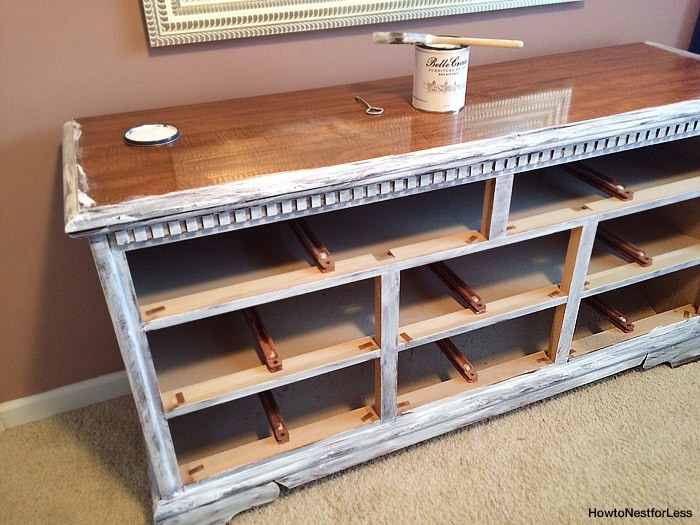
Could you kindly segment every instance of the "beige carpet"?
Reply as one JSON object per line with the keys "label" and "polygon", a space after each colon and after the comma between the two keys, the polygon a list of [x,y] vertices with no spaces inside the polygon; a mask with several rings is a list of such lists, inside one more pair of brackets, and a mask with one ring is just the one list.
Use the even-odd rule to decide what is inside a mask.
{"label": "beige carpet", "polygon": [[[238,515],[236,524],[278,524],[434,524],[700,523],[700,362],[673,369],[663,366],[647,371],[632,371],[404,450],[286,493],[272,504]],[[8,430],[0,435],[0,524],[150,524],[150,498],[139,431],[131,398],[122,398],[49,419]],[[590,510],[611,511],[629,508],[644,512],[693,511],[690,519],[631,518],[617,519],[588,517]]]}

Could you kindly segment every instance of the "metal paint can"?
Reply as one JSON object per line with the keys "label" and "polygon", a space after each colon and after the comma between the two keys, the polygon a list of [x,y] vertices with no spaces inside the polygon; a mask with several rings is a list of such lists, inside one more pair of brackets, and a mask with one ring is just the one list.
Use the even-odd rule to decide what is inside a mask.
{"label": "metal paint can", "polygon": [[470,46],[440,45],[415,45],[415,67],[413,81],[413,89],[412,104],[414,108],[429,112],[456,112],[462,109],[465,103]]}

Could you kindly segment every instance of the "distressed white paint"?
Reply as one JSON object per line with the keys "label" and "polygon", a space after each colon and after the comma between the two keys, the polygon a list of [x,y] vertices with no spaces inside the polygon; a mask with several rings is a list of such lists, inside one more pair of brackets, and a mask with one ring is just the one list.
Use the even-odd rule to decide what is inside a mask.
{"label": "distressed white paint", "polygon": [[482,231],[487,238],[493,240],[506,235],[507,226],[512,193],[514,174],[507,175],[487,180],[483,215],[482,222]]}
{"label": "distressed white paint", "polygon": [[228,523],[233,516],[245,510],[274,501],[279,495],[280,491],[279,487],[274,481],[242,491],[236,491],[230,494],[223,491],[211,502],[191,508],[185,506],[162,501],[157,502],[156,506],[155,517],[156,522],[163,525],[220,525]]}
{"label": "distressed white paint", "polygon": [[[280,485],[293,487],[434,436],[640,365],[647,367],[663,362],[679,363],[700,355],[700,317],[695,316],[573,359],[567,358],[582,297],[700,265],[692,248],[684,257],[627,275],[592,290],[583,291],[597,222],[700,197],[700,189],[690,184],[641,200],[588,209],[555,221],[509,232],[507,225],[513,180],[520,172],[700,134],[700,101],[691,101],[567,125],[550,127],[481,141],[291,173],[278,173],[256,179],[128,201],[114,206],[92,206],[75,154],[79,127],[69,122],[64,129],[64,166],[67,233],[89,237],[142,424],[154,487],[157,523],[224,523],[235,513],[278,497]],[[305,446],[183,486],[151,356],[146,333],[199,319],[371,278],[375,279],[375,332],[379,350],[267,383],[265,387],[285,385],[372,359],[377,362],[375,398],[381,420]],[[425,248],[398,246],[390,258],[361,257],[347,270],[339,260],[336,272],[250,294],[198,303],[175,314],[143,321],[135,293],[125,252],[167,242],[183,241],[205,235],[405,196],[476,181],[489,181],[484,226],[486,233],[476,242],[451,244],[443,238]],[[429,320],[428,329],[410,342],[399,338],[400,279],[404,270],[565,231],[572,231],[559,294],[550,296],[538,289],[535,300],[514,296],[508,310],[463,321]],[[531,372],[397,414],[397,360],[403,350],[547,309],[556,311],[549,353],[556,363]],[[258,392],[264,385],[244,387],[173,412],[173,417]]]}
{"label": "distressed white paint", "polygon": [[550,357],[557,363],[566,362],[573,337],[581,299],[597,228],[597,224],[594,220],[590,223],[572,230],[567,255],[561,287],[563,292],[567,294],[568,298],[566,304],[558,307],[556,311],[550,349]]}
{"label": "distressed white paint", "polygon": [[[672,358],[665,349],[687,340],[695,355],[700,354],[700,323],[695,319],[658,329],[646,335],[577,358],[561,365],[550,365],[535,372],[419,408],[386,422],[378,422],[267,460],[188,486],[179,496],[157,502],[157,514],[178,515],[198,507],[212,504],[229,491],[242,491],[268,485],[271,480],[290,488],[304,484],[394,451],[484,419],[506,412],[652,361],[655,355],[662,353],[664,361]],[[250,506],[257,505],[257,500],[251,499]],[[183,519],[182,523],[199,523]],[[694,336],[694,340],[688,341],[689,335]],[[245,507],[236,507],[238,512]]]}
{"label": "distressed white paint", "polygon": [[[337,189],[342,192],[355,186],[400,180],[407,177],[414,189],[418,187],[417,177],[425,173],[466,166],[481,165],[484,178],[500,175],[492,166],[496,160],[514,158],[513,167],[505,171],[513,173],[592,157],[604,153],[610,153],[645,146],[700,134],[700,99],[570,124],[550,127],[505,136],[404,154],[381,157],[345,164],[320,168],[280,173],[208,187],[174,192],[169,194],[136,198],[117,204],[84,208],[76,204],[66,208],[66,232],[71,235],[82,236],[117,230],[131,223],[141,223],[164,217],[188,219],[195,210],[217,210],[243,208],[256,209],[260,204]],[[308,209],[310,202],[306,198],[297,200],[297,211]],[[529,162],[519,167],[514,160],[528,154]],[[393,197],[402,196],[409,188],[402,186]],[[74,190],[75,184],[67,184],[66,193]],[[70,121],[65,127],[72,130],[74,124]],[[71,182],[76,176],[72,172],[68,177]],[[75,165],[67,164],[66,169],[71,170]]]}
{"label": "distressed white paint", "polygon": [[380,346],[380,356],[377,362],[375,397],[375,410],[383,421],[393,420],[397,413],[398,355],[399,300],[400,294],[400,273],[396,271],[386,273],[377,278],[375,282],[375,321],[377,342]]}
{"label": "distressed white paint", "polygon": [[660,364],[668,363],[672,366],[678,366],[691,361],[697,360],[700,356],[700,325],[695,324],[687,335],[687,339],[675,343],[648,355],[643,365],[646,370]]}
{"label": "distressed white paint", "polygon": [[177,466],[174,450],[158,389],[157,380],[145,332],[141,329],[139,312],[124,251],[111,249],[107,237],[102,235],[90,238],[90,245],[117,337],[145,439],[146,451],[156,488],[160,495],[171,495],[181,490],[182,483]]}

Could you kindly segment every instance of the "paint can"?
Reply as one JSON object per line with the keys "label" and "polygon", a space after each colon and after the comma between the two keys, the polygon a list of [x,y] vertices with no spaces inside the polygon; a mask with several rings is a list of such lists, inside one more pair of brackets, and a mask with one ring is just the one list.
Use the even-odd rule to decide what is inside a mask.
{"label": "paint can", "polygon": [[470,46],[442,45],[415,45],[415,67],[413,81],[413,89],[412,104],[414,108],[429,112],[456,112],[462,109],[465,103]]}

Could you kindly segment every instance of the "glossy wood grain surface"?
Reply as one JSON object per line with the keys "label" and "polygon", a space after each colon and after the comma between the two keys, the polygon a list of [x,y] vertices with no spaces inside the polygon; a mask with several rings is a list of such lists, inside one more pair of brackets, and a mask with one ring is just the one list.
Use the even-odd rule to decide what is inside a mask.
{"label": "glossy wood grain surface", "polygon": [[[75,119],[80,132],[75,143],[75,159],[79,173],[77,190],[85,194],[92,210],[150,196],[159,196],[235,182],[260,178],[260,192],[274,194],[274,188],[266,188],[263,176],[277,173],[293,179],[309,170],[391,156],[409,156],[418,151],[529,132],[535,129],[568,125],[591,119],[700,98],[700,61],[645,44],[633,44],[471,68],[469,72],[466,108],[455,114],[435,114],[420,112],[411,106],[412,79],[406,77],[282,94],[97,117]],[[171,123],[179,128],[182,136],[173,144],[151,147],[126,146],[123,132],[142,123]],[[386,110],[382,116],[366,116],[363,106],[354,99],[357,95]]]}

